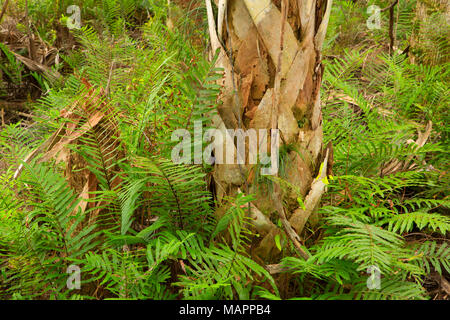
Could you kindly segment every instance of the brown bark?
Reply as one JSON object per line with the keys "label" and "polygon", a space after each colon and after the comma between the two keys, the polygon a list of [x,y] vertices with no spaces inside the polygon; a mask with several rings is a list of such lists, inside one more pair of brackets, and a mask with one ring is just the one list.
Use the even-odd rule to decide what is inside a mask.
{"label": "brown bark", "polygon": [[[217,127],[232,129],[279,129],[281,133],[280,150],[289,150],[281,154],[279,179],[273,176],[270,183],[258,181],[257,165],[216,164],[214,175],[218,202],[222,201],[225,196],[234,195],[241,189],[247,194],[254,193],[257,197],[249,209],[254,216],[256,211],[267,218],[268,223],[262,228],[260,222],[256,228],[263,237],[256,251],[263,259],[270,260],[276,252],[273,238],[281,230],[269,222],[275,213],[281,219],[285,232],[303,257],[308,258],[301,249],[299,236],[325,189],[323,180],[326,176],[327,156],[322,156],[322,118],[319,92],[322,78],[321,50],[328,22],[332,0],[221,0],[216,2],[220,7],[225,4],[226,8],[223,22],[219,13],[217,24],[210,7],[208,11],[212,50],[220,50],[218,65],[224,69],[222,103],[214,120]],[[304,207],[299,205],[298,196],[304,200]],[[318,171],[323,159],[325,170]],[[216,31],[216,26],[222,26],[221,30]],[[210,0],[205,0],[208,8]]]}

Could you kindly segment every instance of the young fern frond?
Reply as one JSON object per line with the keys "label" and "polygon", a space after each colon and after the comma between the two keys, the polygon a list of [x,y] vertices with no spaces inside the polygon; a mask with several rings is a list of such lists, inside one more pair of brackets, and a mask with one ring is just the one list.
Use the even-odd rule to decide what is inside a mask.
{"label": "young fern frond", "polygon": [[[134,167],[130,169],[130,179],[125,190],[133,189],[134,193],[127,193],[126,199],[133,197],[136,199],[145,192],[148,196],[143,205],[154,215],[163,218],[170,219],[173,230],[183,230],[202,233],[207,232],[211,232],[212,212],[211,194],[208,192],[204,177],[205,175],[199,166],[187,166],[174,164],[171,160],[167,160],[160,158],[150,158],[136,157]],[[129,225],[130,217],[132,217],[128,214],[123,217],[124,224]]]}
{"label": "young fern frond", "polygon": [[405,281],[400,278],[394,278],[390,279],[386,278],[381,278],[380,289],[375,289],[375,290],[367,288],[367,283],[364,281],[358,285],[357,285],[347,294],[347,298],[369,300],[425,300],[426,298],[424,288],[420,284],[413,282]]}

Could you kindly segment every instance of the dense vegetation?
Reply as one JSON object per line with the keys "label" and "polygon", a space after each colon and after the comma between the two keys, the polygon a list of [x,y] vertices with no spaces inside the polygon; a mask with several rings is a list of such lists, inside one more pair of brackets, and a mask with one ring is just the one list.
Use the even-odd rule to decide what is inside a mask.
{"label": "dense vegetation", "polygon": [[[449,77],[449,8],[446,1],[400,0],[395,6],[392,34],[388,11],[382,11],[380,29],[367,29],[367,7],[374,3],[385,9],[391,1],[334,1],[323,51],[324,73],[321,93],[325,144],[333,144],[333,168],[326,179],[327,189],[320,206],[301,235],[302,247],[309,259],[300,256],[284,232],[275,237],[277,252],[265,258],[252,255],[250,249],[259,237],[248,214],[255,195],[241,193],[227,199],[227,205],[216,205],[211,180],[214,167],[207,165],[178,165],[171,162],[172,132],[182,127],[194,131],[193,122],[200,119],[206,128],[210,125],[210,113],[220,102],[220,70],[208,54],[209,33],[203,1],[177,1],[168,8],[166,1],[154,0],[62,0],[10,1],[0,22],[0,104],[2,120],[0,134],[0,299],[432,299],[448,299],[450,293],[449,196]],[[68,30],[66,7],[75,4],[81,7],[82,28]],[[81,267],[81,289],[69,289],[67,283],[70,265]],[[296,189],[284,180],[283,169],[278,178],[283,189]],[[381,275],[379,286],[368,286],[368,279],[376,281],[378,270]],[[282,230],[280,219],[271,221]],[[274,180],[264,179],[269,189]]]}

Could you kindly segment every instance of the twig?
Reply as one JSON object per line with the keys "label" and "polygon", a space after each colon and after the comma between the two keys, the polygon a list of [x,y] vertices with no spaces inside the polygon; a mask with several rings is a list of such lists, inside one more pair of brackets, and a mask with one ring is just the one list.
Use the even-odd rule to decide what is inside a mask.
{"label": "twig", "polygon": [[312,183],[310,191],[305,198],[304,204],[304,208],[296,210],[289,220],[291,224],[298,234],[301,234],[305,225],[309,218],[316,208],[322,196],[326,190],[326,182],[324,181],[326,178],[329,165],[328,162],[332,151],[328,146],[326,149],[324,160],[321,165],[321,170],[316,178]]}
{"label": "twig", "polygon": [[289,271],[289,268],[282,266],[282,264],[273,264],[269,265],[266,265],[265,268],[270,274],[275,274],[284,272]]}
{"label": "twig", "polygon": [[208,24],[210,36],[212,50],[213,54],[217,51],[218,48],[221,48],[220,42],[217,35],[216,25],[215,24],[213,11],[211,3],[211,0],[205,0],[207,11]]}

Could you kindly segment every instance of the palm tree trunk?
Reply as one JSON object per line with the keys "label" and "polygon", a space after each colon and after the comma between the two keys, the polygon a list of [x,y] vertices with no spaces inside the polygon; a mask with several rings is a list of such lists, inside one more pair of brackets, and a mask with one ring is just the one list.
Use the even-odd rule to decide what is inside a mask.
{"label": "palm tree trunk", "polygon": [[[224,69],[223,88],[218,114],[213,121],[218,128],[250,130],[255,129],[280,130],[279,169],[275,178],[261,177],[259,167],[251,164],[216,164],[214,174],[218,202],[223,201],[226,196],[235,195],[239,190],[256,195],[256,199],[249,207],[256,229],[263,237],[255,252],[267,261],[276,253],[274,237],[281,231],[271,222],[272,215],[278,215],[288,236],[303,257],[308,258],[300,246],[300,235],[306,223],[316,208],[325,188],[325,180],[329,154],[322,151],[322,118],[320,98],[320,88],[322,76],[321,52],[333,0],[216,0],[219,11],[216,24],[210,0],[206,0],[211,40],[212,52],[219,50],[218,65]],[[247,142],[247,156],[249,147]],[[303,201],[298,201],[299,196]]]}

